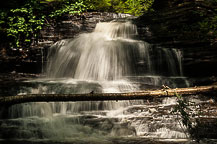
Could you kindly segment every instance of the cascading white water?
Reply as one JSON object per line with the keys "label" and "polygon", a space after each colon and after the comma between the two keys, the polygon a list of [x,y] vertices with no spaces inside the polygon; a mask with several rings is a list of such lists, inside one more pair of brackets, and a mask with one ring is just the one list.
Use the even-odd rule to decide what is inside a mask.
{"label": "cascading white water", "polygon": [[[98,23],[95,29],[92,33],[85,33],[78,36],[74,39],[57,41],[50,49],[48,56],[48,62],[46,70],[47,79],[43,79],[27,82],[28,83],[37,83],[37,87],[29,89],[27,88],[20,90],[20,93],[72,93],[89,93],[90,91],[99,92],[128,92],[137,91],[148,85],[153,86],[159,86],[162,84],[176,86],[173,81],[178,80],[183,82],[183,79],[176,77],[182,75],[181,62],[181,55],[179,50],[175,49],[170,49],[158,47],[154,47],[146,42],[137,39],[137,29],[135,25],[130,22],[111,22],[109,23]],[[153,130],[146,127],[147,123],[139,118],[143,115],[146,119],[154,114],[156,108],[149,106],[145,106],[143,101],[123,101],[115,102],[94,102],[34,103],[21,104],[12,106],[8,111],[8,117],[15,121],[15,128],[20,123],[24,122],[23,130],[19,136],[14,136],[19,138],[23,135],[27,134],[29,138],[57,138],[62,139],[76,137],[78,132],[81,133],[79,137],[86,137],[95,127],[100,132],[93,131],[93,135],[100,135],[103,139],[105,135],[113,136],[117,135],[121,136],[130,135],[141,135]],[[37,131],[27,120],[31,121],[41,129]],[[138,105],[138,111],[134,112],[134,105]],[[6,129],[9,124],[3,122]],[[183,138],[183,133],[176,136]],[[161,130],[160,128],[156,133]],[[142,110],[140,114],[139,110]],[[9,123],[12,123],[9,119]],[[95,124],[93,127],[93,121]]]}
{"label": "cascading white water", "polygon": [[[91,33],[87,33],[79,35],[75,39],[71,40],[63,40],[56,43],[51,47],[48,55],[47,76],[51,78],[57,78],[68,77],[81,80],[87,80],[106,81],[124,79],[134,76],[153,76],[154,79],[157,76],[182,76],[181,59],[181,54],[180,50],[176,49],[163,48],[159,47],[154,47],[146,42],[136,39],[137,35],[137,29],[135,25],[129,22],[111,22],[109,23],[97,23],[95,30]],[[148,83],[151,85],[160,85],[163,83]]]}
{"label": "cascading white water", "polygon": [[136,66],[136,62],[139,58],[143,58],[148,62],[144,64],[146,68],[150,69],[150,62],[147,48],[150,46],[146,43],[141,41],[137,41],[133,39],[137,34],[136,26],[128,22],[124,23],[116,22],[111,23],[98,23],[93,33],[82,34],[72,41],[61,41],[57,43],[52,47],[48,58],[51,62],[48,64],[47,75],[50,77],[71,77],[76,79],[91,80],[113,80],[122,79],[126,75],[131,75],[135,73]]}

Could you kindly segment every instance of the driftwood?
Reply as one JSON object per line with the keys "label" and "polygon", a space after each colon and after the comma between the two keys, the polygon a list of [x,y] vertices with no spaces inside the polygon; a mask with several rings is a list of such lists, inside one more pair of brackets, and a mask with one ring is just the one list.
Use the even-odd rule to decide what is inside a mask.
{"label": "driftwood", "polygon": [[23,95],[11,96],[7,96],[0,98],[0,105],[11,105],[20,103],[31,102],[43,102],[72,101],[95,101],[122,100],[134,100],[143,99],[145,100],[160,97],[166,97],[175,96],[176,94],[184,96],[191,95],[195,95],[199,94],[212,96],[216,96],[217,94],[217,85],[213,85],[211,86],[202,86],[198,87],[182,88],[170,89],[152,90],[127,93],[97,93],[77,94],[31,94]]}

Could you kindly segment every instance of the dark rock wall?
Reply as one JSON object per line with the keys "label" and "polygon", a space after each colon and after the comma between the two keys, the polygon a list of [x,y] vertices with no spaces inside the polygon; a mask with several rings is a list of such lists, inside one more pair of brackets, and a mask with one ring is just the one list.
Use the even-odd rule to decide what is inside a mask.
{"label": "dark rock wall", "polygon": [[[140,17],[135,21],[138,27],[138,31],[141,39],[153,44],[162,46],[168,48],[176,48],[181,49],[183,56],[183,63],[184,75],[190,77],[194,77],[217,76],[217,69],[215,68],[217,65],[217,43],[214,41],[212,36],[200,30],[198,23],[208,16],[212,16],[213,12],[213,7],[202,1],[198,2],[194,0],[180,3],[169,2],[173,0],[169,0],[165,3],[161,1],[155,4],[156,11],[147,13]],[[159,8],[160,4],[165,5],[165,9]]]}
{"label": "dark rock wall", "polygon": [[45,26],[41,32],[41,35],[39,39],[39,44],[38,42],[37,47],[42,46],[49,46],[49,43],[52,44],[58,40],[72,38],[81,33],[86,32],[91,32],[95,27],[98,22],[101,22],[110,21],[116,18],[125,17],[126,15],[117,14],[111,13],[91,12],[87,12],[89,13],[83,13],[80,15],[71,16],[67,15],[63,17],[62,18],[61,20],[54,25],[53,22],[48,22],[51,23],[50,26]]}

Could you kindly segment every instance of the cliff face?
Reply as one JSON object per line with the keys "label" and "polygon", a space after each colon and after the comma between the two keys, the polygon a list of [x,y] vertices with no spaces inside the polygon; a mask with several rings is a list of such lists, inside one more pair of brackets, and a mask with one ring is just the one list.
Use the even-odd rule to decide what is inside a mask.
{"label": "cliff face", "polygon": [[95,27],[97,23],[101,22],[110,21],[116,18],[119,18],[127,16],[123,14],[106,13],[96,12],[89,12],[87,13],[83,13],[80,15],[75,15],[71,16],[67,15],[62,17],[63,18],[54,24],[53,22],[49,22],[52,23],[48,26],[43,28],[41,32],[41,35],[39,39],[39,44],[38,42],[37,47],[40,46],[49,46],[49,43],[52,44],[57,41],[63,39],[73,38],[79,34],[82,33],[87,32],[91,32]]}
{"label": "cliff face", "polygon": [[153,44],[162,46],[168,48],[177,48],[182,50],[183,56],[183,62],[184,76],[194,77],[217,76],[217,71],[215,67],[217,64],[217,43],[215,37],[212,33],[208,33],[200,29],[199,24],[203,20],[208,17],[212,17],[215,13],[216,15],[215,7],[206,2],[202,1],[191,1],[183,0],[177,2],[173,0],[169,0],[165,1],[156,0],[153,6],[155,10],[154,12],[149,12],[138,18],[135,22],[137,25],[140,38]]}

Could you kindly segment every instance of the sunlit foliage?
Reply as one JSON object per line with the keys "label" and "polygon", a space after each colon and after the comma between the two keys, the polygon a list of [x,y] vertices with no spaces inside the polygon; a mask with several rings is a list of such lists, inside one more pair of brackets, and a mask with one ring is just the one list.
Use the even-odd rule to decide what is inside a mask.
{"label": "sunlit foliage", "polygon": [[107,12],[124,13],[128,13],[137,16],[141,15],[145,11],[149,9],[153,1],[154,0],[14,0],[16,1],[9,0],[7,3],[6,1],[0,11],[0,30],[1,32],[9,42],[10,46],[15,48],[23,46],[27,47],[30,46],[33,41],[33,38],[37,38],[40,31],[49,19],[55,19],[54,20],[61,18],[62,15],[67,14],[71,15],[75,14],[79,14],[85,11],[96,11]]}
{"label": "sunlit foliage", "polygon": [[4,23],[5,28],[6,29],[4,29],[10,41],[10,45],[13,46],[18,47],[21,45],[19,44],[25,45],[29,45],[31,42],[31,38],[33,37],[37,37],[39,32],[44,24],[44,20],[45,16],[38,13],[36,16],[36,13],[40,11],[39,7],[37,2],[31,1],[31,3],[28,3],[23,6],[24,7],[19,8],[11,9],[6,12],[8,13],[5,13],[1,12],[1,15],[6,15],[3,17],[1,17],[1,21],[3,25]]}
{"label": "sunlit foliage", "polygon": [[105,11],[121,13],[126,13],[131,14],[137,16],[141,15],[143,12],[148,10],[151,6],[153,2],[153,0],[84,0],[85,3],[88,8],[94,10]]}
{"label": "sunlit foliage", "polygon": [[82,1],[78,1],[74,3],[70,3],[70,1],[68,0],[62,1],[51,5],[50,6],[46,0],[46,2],[38,0],[28,0],[27,2],[22,5],[17,7],[15,6],[5,9],[0,10],[0,31],[7,37],[5,37],[9,42],[9,46],[15,48],[22,47],[22,46],[26,47],[30,46],[33,41],[33,39],[37,38],[40,31],[45,24],[45,23],[48,19],[60,17],[64,14],[68,14],[81,13],[85,8]]}

